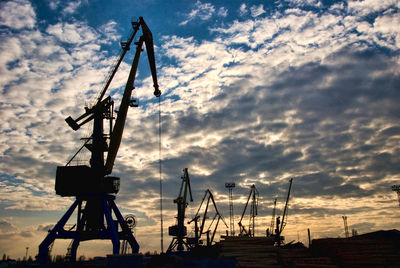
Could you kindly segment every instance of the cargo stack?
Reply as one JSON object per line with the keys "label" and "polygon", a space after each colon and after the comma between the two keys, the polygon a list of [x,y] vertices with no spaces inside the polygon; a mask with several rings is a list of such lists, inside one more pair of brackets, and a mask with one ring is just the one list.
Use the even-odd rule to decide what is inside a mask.
{"label": "cargo stack", "polygon": [[279,263],[284,267],[291,268],[309,267],[318,268],[337,268],[337,266],[333,264],[329,257],[324,257],[312,256],[308,248],[280,248],[278,252],[279,259]]}
{"label": "cargo stack", "polygon": [[281,267],[278,263],[278,258],[277,254],[278,248],[274,246],[274,239],[266,237],[249,237],[227,236],[221,236],[219,257],[235,258],[239,267]]}
{"label": "cargo stack", "polygon": [[316,239],[312,240],[311,251],[314,256],[324,256],[329,257],[332,261],[340,267],[348,268],[353,267],[400,267],[400,232],[396,230],[392,230],[390,231],[381,231],[348,238],[336,238]]}

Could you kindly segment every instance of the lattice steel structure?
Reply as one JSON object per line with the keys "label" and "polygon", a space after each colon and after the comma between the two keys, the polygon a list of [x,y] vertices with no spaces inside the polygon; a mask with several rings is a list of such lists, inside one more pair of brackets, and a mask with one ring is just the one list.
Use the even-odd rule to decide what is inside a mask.
{"label": "lattice steel structure", "polygon": [[228,189],[229,193],[229,201],[230,219],[230,235],[233,236],[235,235],[234,224],[234,219],[233,202],[233,195],[232,191],[235,186],[235,183],[231,182],[229,183],[225,183],[225,187]]}

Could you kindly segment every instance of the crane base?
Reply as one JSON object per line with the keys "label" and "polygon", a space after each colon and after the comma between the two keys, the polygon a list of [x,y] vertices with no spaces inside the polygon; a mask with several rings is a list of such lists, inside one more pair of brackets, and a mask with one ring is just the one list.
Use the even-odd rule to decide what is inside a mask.
{"label": "crane base", "polygon": [[[106,194],[93,194],[89,196],[78,196],[75,201],[60,220],[48,234],[39,246],[39,260],[42,265],[47,262],[49,253],[49,246],[57,239],[72,239],[73,241],[68,253],[70,261],[76,261],[76,254],[80,241],[95,240],[101,239],[104,240],[111,240],[113,247],[113,254],[118,254],[120,249],[120,240],[127,240],[132,249],[133,253],[139,253],[139,245],[133,235],[123,218],[114,201],[115,196]],[[77,207],[78,209],[78,217],[75,230],[65,230],[64,227]],[[113,219],[112,213],[113,211],[117,219]],[[87,200],[84,208],[82,208],[82,204]],[[118,224],[122,229],[118,233]],[[105,217],[106,222],[103,221]]]}

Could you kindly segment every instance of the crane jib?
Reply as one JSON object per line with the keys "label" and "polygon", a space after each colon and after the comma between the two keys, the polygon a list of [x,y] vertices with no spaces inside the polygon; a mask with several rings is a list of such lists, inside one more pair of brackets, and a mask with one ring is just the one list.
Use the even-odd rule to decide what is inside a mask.
{"label": "crane jib", "polygon": [[127,115],[127,111],[131,101],[131,95],[134,88],[134,83],[137,69],[140,57],[142,50],[143,43],[145,43],[154,85],[154,95],[160,98],[161,92],[158,87],[157,77],[156,72],[154,52],[152,36],[150,31],[147,26],[144,22],[142,18],[140,18],[140,23],[142,26],[143,35],[142,35],[137,43],[136,51],[135,55],[130,72],[121,103],[113,130],[110,139],[110,144],[106,161],[105,166],[106,173],[111,173],[114,163],[121,141],[124,127]]}

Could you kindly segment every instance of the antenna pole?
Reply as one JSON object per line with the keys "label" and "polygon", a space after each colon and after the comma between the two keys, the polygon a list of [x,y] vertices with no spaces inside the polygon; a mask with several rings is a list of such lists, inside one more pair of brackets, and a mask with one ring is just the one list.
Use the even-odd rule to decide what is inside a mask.
{"label": "antenna pole", "polygon": [[348,238],[349,238],[349,234],[347,220],[347,216],[342,216],[344,223],[345,237]]}
{"label": "antenna pole", "polygon": [[230,235],[233,236],[235,235],[234,224],[234,219],[233,202],[233,197],[232,190],[235,186],[235,183],[231,182],[232,183],[225,183],[225,187],[228,189],[229,193],[229,200],[230,218]]}

